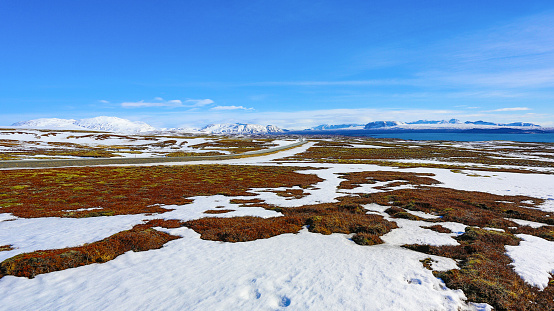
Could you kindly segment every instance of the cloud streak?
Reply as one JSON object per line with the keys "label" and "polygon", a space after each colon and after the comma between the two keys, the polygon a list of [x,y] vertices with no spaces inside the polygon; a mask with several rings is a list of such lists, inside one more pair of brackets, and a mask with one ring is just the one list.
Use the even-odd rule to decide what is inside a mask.
{"label": "cloud streak", "polygon": [[520,111],[524,111],[531,110],[530,108],[526,107],[514,107],[512,108],[503,108],[492,110],[490,111],[493,112],[503,112]]}
{"label": "cloud streak", "polygon": [[124,102],[120,104],[121,107],[126,108],[137,108],[160,107],[176,108],[181,107],[201,107],[209,105],[214,103],[214,101],[210,99],[189,99],[182,101],[177,99],[173,100],[165,100],[161,97],[157,97],[152,101],[146,101],[142,100],[137,102]]}
{"label": "cloud streak", "polygon": [[243,106],[236,106],[232,105],[230,106],[216,106],[210,109],[210,110],[217,111],[234,110],[254,110],[254,108],[247,108]]}

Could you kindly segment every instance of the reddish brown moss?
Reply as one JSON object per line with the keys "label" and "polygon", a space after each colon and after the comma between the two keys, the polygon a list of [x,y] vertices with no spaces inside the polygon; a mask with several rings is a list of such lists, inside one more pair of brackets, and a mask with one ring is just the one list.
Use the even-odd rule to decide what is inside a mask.
{"label": "reddish brown moss", "polygon": [[550,241],[554,241],[554,226],[545,226],[537,228],[533,228],[529,226],[520,226],[516,228],[513,227],[509,228],[509,231],[514,234],[527,234],[536,236]]}
{"label": "reddish brown moss", "polygon": [[103,167],[62,168],[29,170],[12,170],[0,172],[0,193],[4,194],[0,199],[1,212],[25,218],[40,217],[88,217],[146,213],[162,213],[168,210],[159,206],[173,204],[180,205],[189,203],[192,196],[221,194],[231,196],[242,196],[253,195],[247,191],[252,188],[307,187],[322,180],[315,175],[295,173],[302,168],[294,167],[272,167],[209,165],[188,165],[184,166]]}
{"label": "reddish brown moss", "polygon": [[[428,185],[439,184],[440,182],[427,176],[434,176],[434,174],[426,173],[411,173],[387,171],[365,171],[363,172],[358,172],[341,174],[341,178],[347,179],[345,181],[341,182],[338,188],[343,189],[353,189],[362,184],[373,184],[377,182],[404,181],[407,183],[414,185]],[[386,186],[392,187],[398,185],[391,183]]]}
{"label": "reddish brown moss", "polygon": [[356,244],[363,245],[373,245],[382,244],[383,242],[379,236],[380,235],[362,232],[355,234],[352,238],[352,239]]}
{"label": "reddish brown moss", "polygon": [[452,231],[451,230],[440,225],[434,225],[432,226],[422,226],[421,228],[429,229],[440,233],[452,233]]}
{"label": "reddish brown moss", "polygon": [[[215,240],[229,242],[240,242],[266,238],[285,233],[297,233],[305,224],[311,232],[324,234],[339,233],[361,233],[375,235],[370,237],[375,244],[379,243],[377,237],[386,233],[396,227],[395,223],[387,221],[382,216],[367,214],[359,205],[345,203],[344,201],[340,203],[310,205],[294,208],[281,208],[277,209],[285,216],[269,218],[252,217],[214,218],[204,218],[185,222],[186,226],[200,233],[202,239]],[[370,236],[362,236],[367,238]]]}
{"label": "reddish brown moss", "polygon": [[[406,148],[410,145],[403,143],[386,144],[386,148],[338,148],[334,145],[328,146],[315,146],[302,153],[286,158],[289,160],[310,160],[324,162],[340,162],[343,160],[401,160],[405,159],[450,161],[465,163],[471,163],[489,165],[504,165],[534,167],[554,167],[554,162],[508,157],[503,157],[498,154],[498,150],[482,150],[458,148],[452,146],[430,145],[420,145],[416,148]],[[320,143],[320,145],[325,145],[328,143]]]}
{"label": "reddish brown moss", "polygon": [[554,286],[548,286],[543,292],[527,284],[515,273],[510,265],[511,260],[505,253],[505,245],[516,245],[520,242],[516,237],[509,233],[481,229],[473,227],[467,227],[464,234],[456,238],[461,245],[455,246],[405,245],[406,248],[429,254],[452,258],[458,260],[459,269],[451,270],[444,272],[435,272],[436,276],[442,279],[449,288],[463,290],[469,301],[478,302],[485,302],[491,305],[497,310],[554,310]]}
{"label": "reddish brown moss", "polygon": [[0,265],[0,278],[6,275],[11,275],[32,278],[40,274],[63,270],[90,264],[107,262],[128,251],[138,252],[161,248],[166,243],[179,237],[155,230],[150,228],[158,226],[171,228],[181,226],[179,220],[161,220],[157,219],[147,223],[138,225],[129,230],[120,232],[100,241],[81,246],[54,250],[43,250],[21,254],[5,260]]}
{"label": "reddish brown moss", "polygon": [[12,245],[8,244],[9,245],[1,245],[0,247],[0,251],[9,251],[14,249]]}
{"label": "reddish brown moss", "polygon": [[186,222],[186,226],[201,234],[201,238],[207,240],[230,242],[242,242],[268,238],[285,233],[297,233],[301,228],[302,224],[301,219],[288,217],[282,217],[264,218],[248,216],[243,217],[221,218],[203,218]]}
{"label": "reddish brown moss", "polygon": [[292,198],[299,199],[308,195],[302,190],[304,189],[285,189],[287,190],[273,191],[273,192],[280,196]]}
{"label": "reddish brown moss", "polygon": [[440,216],[440,219],[431,219],[426,221],[449,221],[462,223],[467,225],[485,227],[493,227],[505,229],[509,227],[518,227],[515,223],[504,218],[515,218],[540,222],[548,224],[554,223],[554,218],[548,213],[532,208],[533,207],[544,202],[544,200],[526,196],[503,196],[480,192],[466,191],[437,187],[423,187],[416,189],[405,189],[362,195],[368,202],[397,208],[388,211],[393,214],[400,213],[404,209],[424,212]]}
{"label": "reddish brown moss", "polygon": [[384,212],[395,218],[398,218],[412,220],[426,220],[412,214],[401,208],[393,206],[385,210]]}
{"label": "reddish brown moss", "polygon": [[228,209],[218,209],[216,210],[207,210],[203,212],[206,214],[220,214],[227,213],[235,211],[236,210]]}

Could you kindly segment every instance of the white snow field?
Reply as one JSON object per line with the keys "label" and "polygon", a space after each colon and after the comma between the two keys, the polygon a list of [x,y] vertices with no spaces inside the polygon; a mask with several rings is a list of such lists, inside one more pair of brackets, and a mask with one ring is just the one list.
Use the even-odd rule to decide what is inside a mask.
{"label": "white snow field", "polygon": [[[217,151],[221,154],[230,154],[233,148],[226,148],[205,146],[201,144],[216,142],[223,137],[209,136],[205,133],[183,133],[188,136],[165,136],[169,133],[151,133],[147,136],[139,135],[140,132],[127,131],[122,133],[94,132],[87,131],[73,132],[65,130],[44,130],[20,128],[13,129],[0,129],[0,150],[5,156],[14,155],[14,160],[21,159],[56,158],[83,158],[79,156],[64,154],[64,151],[88,150],[107,150],[115,157],[130,157],[137,158],[165,156],[170,153],[181,152],[200,155],[204,153]],[[260,148],[280,147],[292,144],[298,140],[294,139],[273,139],[265,144],[262,140],[252,138],[252,142],[259,143]],[[106,132],[109,127],[98,127]],[[48,125],[50,119],[41,121]],[[28,152],[22,153],[22,149]]]}
{"label": "white snow field", "polygon": [[[7,275],[0,279],[0,310],[492,310],[490,305],[467,302],[463,291],[450,289],[419,261],[433,258],[432,270],[443,271],[458,268],[454,259],[430,255],[402,248],[403,244],[459,245],[454,238],[464,232],[466,225],[450,222],[440,222],[453,233],[440,233],[421,227],[430,226],[429,222],[393,218],[383,212],[387,207],[374,204],[363,205],[368,213],[377,214],[397,223],[398,227],[382,237],[384,245],[358,246],[345,234],[320,235],[304,229],[297,234],[286,234],[248,242],[231,243],[202,240],[199,234],[185,227],[174,229],[155,228],[182,237],[167,243],[160,249],[138,252],[128,252],[108,262],[39,275],[32,279]],[[278,217],[283,214],[258,207],[246,207],[231,203],[232,199],[262,199],[267,203],[285,208],[320,203],[336,202],[338,197],[354,193],[370,193],[384,190],[376,188],[384,183],[365,184],[353,189],[338,189],[341,173],[369,171],[397,171],[394,167],[365,164],[342,164],[299,162],[283,162],[283,158],[306,151],[316,143],[310,142],[302,146],[270,155],[212,162],[204,161],[193,164],[213,164],[311,167],[297,172],[316,175],[324,180],[303,191],[308,195],[301,198],[282,197],[273,192],[280,189],[251,189],[257,196],[229,197],[220,195],[193,197],[192,204],[164,206],[175,210],[155,215],[127,215],[84,218],[18,218],[0,211],[0,245],[12,245],[13,250],[0,252],[0,262],[18,254],[44,249],[54,249],[81,245],[99,240],[151,219],[169,219],[190,220],[205,217],[230,217],[241,216]],[[470,191],[482,191],[502,195],[524,195],[546,199],[540,210],[554,211],[554,175],[493,172],[466,174],[438,168],[409,168],[402,172],[433,173],[440,184],[434,186]],[[519,246],[506,246],[507,253],[513,260],[514,270],[528,283],[541,289],[545,288],[554,269],[554,243],[532,235],[518,235],[522,240]],[[226,214],[208,215],[203,212],[220,206],[234,211]],[[415,216],[430,220],[438,216],[414,211]],[[518,224],[539,227],[546,224],[524,221]],[[25,141],[33,139],[25,134],[18,134]],[[186,163],[166,163],[162,165],[190,165]],[[283,140],[275,143],[283,145],[290,140]],[[393,189],[412,187],[404,185]],[[203,138],[193,142],[201,144]]]}

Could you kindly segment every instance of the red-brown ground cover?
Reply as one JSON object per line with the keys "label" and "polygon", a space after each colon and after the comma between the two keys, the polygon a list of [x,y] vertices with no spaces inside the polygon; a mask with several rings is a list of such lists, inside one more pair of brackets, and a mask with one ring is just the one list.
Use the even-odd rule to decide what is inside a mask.
{"label": "red-brown ground cover", "polygon": [[361,172],[357,172],[341,174],[341,178],[346,179],[345,181],[341,182],[338,188],[343,189],[353,189],[362,184],[373,184],[377,182],[403,181],[404,183],[414,185],[428,185],[439,184],[440,182],[428,176],[436,176],[430,173],[412,173],[388,171],[365,171]]}
{"label": "red-brown ground cover", "polygon": [[497,310],[529,311],[534,310],[554,310],[554,286],[550,285],[542,291],[524,282],[510,266],[511,260],[506,254],[505,245],[518,245],[519,239],[509,233],[481,229],[474,227],[467,227],[465,233],[455,238],[461,245],[455,246],[404,245],[404,247],[424,253],[456,259],[460,268],[443,272],[433,272],[436,276],[442,279],[449,288],[463,290],[469,301],[478,302],[485,302],[491,305]]}
{"label": "red-brown ground cover", "polygon": [[13,249],[12,245],[8,245],[10,244],[6,245],[1,245],[0,247],[0,251],[8,251],[13,250]]}
{"label": "red-brown ground cover", "polygon": [[52,250],[42,250],[18,255],[3,261],[0,265],[0,278],[6,275],[11,275],[32,278],[39,274],[62,270],[90,264],[107,262],[128,251],[138,252],[161,248],[166,243],[179,237],[152,229],[152,227],[160,227],[173,228],[181,226],[181,222],[174,220],[169,221],[157,219],[144,224],[137,225],[129,230],[117,233],[100,241],[76,247]]}
{"label": "red-brown ground cover", "polygon": [[215,240],[229,242],[242,242],[266,238],[285,233],[297,233],[303,226],[307,226],[310,232],[325,234],[337,233],[356,234],[352,239],[359,244],[368,245],[382,243],[379,237],[396,227],[396,223],[385,220],[382,216],[369,214],[358,204],[351,202],[351,198],[343,198],[341,203],[329,203],[289,208],[277,208],[265,205],[265,208],[277,210],[285,216],[266,218],[248,216],[244,217],[222,218],[203,218],[186,222],[185,225],[201,234],[201,239]]}
{"label": "red-brown ground cover", "polygon": [[547,224],[554,224],[554,216],[533,207],[544,202],[544,200],[526,196],[505,196],[473,191],[466,191],[440,187],[421,187],[414,189],[405,189],[362,195],[370,201],[370,202],[393,207],[387,212],[392,215],[410,210],[419,211],[443,217],[439,220],[435,219],[428,221],[448,221],[457,222],[472,226],[491,227],[506,229],[510,227],[517,227],[519,225],[505,218],[515,218],[539,222]]}
{"label": "red-brown ground cover", "polygon": [[221,194],[231,196],[241,196],[253,195],[247,191],[252,188],[270,188],[299,186],[305,188],[323,180],[314,175],[295,173],[303,168],[293,167],[236,166],[228,165],[187,165],[183,166],[102,167],[63,168],[27,170],[12,170],[0,171],[0,212],[26,218],[37,217],[87,217],[145,213],[162,213],[168,210],[158,205],[169,204],[185,204],[191,202],[188,198],[193,196]]}

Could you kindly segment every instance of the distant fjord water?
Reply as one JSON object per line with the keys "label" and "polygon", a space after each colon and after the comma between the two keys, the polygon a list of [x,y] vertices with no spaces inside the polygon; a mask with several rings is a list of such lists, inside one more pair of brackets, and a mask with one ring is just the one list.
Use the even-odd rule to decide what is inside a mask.
{"label": "distant fjord water", "polygon": [[407,140],[436,141],[503,141],[526,142],[549,143],[554,143],[554,130],[550,129],[535,129],[529,130],[498,128],[500,129],[471,129],[467,130],[445,129],[408,130],[404,129],[370,130],[339,130],[309,131],[299,131],[289,132],[290,134],[309,135],[333,135],[357,137],[391,138]]}

